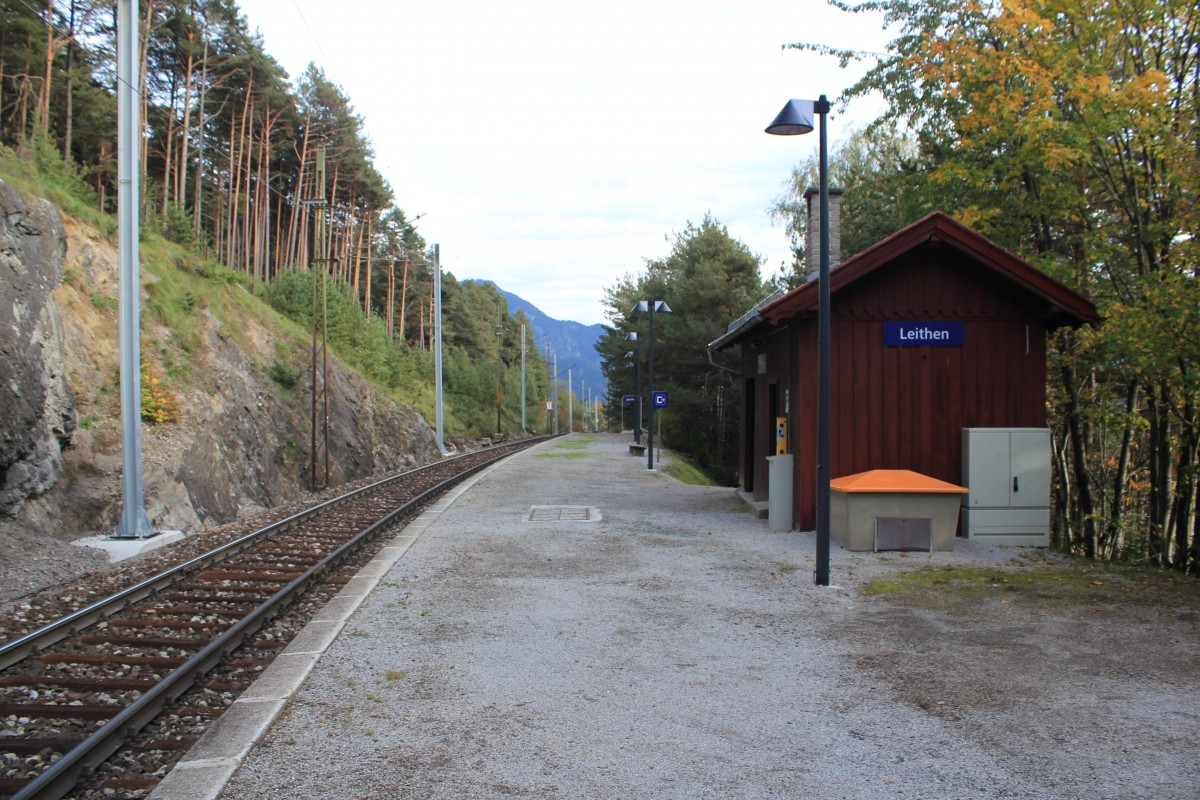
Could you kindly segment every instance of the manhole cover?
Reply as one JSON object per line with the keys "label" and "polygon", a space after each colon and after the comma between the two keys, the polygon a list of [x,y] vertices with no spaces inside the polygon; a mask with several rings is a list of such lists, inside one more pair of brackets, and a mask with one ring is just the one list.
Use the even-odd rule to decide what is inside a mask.
{"label": "manhole cover", "polygon": [[602,519],[599,509],[593,507],[579,506],[547,506],[532,506],[528,519],[532,521],[564,521],[597,522]]}

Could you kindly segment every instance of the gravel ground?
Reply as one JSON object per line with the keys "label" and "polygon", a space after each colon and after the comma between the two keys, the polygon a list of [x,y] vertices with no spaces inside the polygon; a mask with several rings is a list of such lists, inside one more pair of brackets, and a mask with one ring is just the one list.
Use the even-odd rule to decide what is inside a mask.
{"label": "gravel ground", "polygon": [[[283,714],[226,788],[223,798],[795,798],[1193,798],[1200,795],[1200,687],[1198,619],[1190,584],[1175,604],[1104,577],[1078,598],[1008,582],[1006,575],[1062,566],[1039,551],[1003,551],[959,541],[954,554],[853,554],[833,546],[833,588],[812,585],[813,535],[771,532],[727,489],[683,485],[625,455],[625,437],[575,436],[516,457],[467,491],[413,547],[350,621]],[[980,566],[996,573],[980,595],[935,586],[925,591],[865,594],[864,582],[932,565]],[[529,521],[533,506],[560,505],[597,508],[601,521]]]}

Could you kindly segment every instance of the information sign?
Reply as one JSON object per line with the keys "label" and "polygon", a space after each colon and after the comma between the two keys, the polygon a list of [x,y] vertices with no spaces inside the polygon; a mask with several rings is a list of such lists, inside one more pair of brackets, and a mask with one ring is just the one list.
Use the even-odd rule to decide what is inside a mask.
{"label": "information sign", "polygon": [[961,321],[884,321],[885,346],[898,346],[902,347],[937,346],[964,347],[965,342],[965,323]]}

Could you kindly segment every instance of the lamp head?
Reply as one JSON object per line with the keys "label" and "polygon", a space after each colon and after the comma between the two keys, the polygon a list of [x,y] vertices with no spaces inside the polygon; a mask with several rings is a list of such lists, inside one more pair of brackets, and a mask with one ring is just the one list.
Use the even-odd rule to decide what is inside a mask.
{"label": "lamp head", "polygon": [[648,311],[648,305],[647,301],[637,301],[631,311],[631,313],[643,313]]}
{"label": "lamp head", "polygon": [[800,135],[810,133],[814,128],[815,104],[813,100],[790,99],[772,122],[764,131],[770,134],[777,135]]}

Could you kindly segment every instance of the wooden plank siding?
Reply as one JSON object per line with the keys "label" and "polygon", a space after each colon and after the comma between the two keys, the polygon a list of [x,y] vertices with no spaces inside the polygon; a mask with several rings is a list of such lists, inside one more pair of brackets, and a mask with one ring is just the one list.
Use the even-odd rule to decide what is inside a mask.
{"label": "wooden plank siding", "polygon": [[[830,273],[832,349],[831,479],[875,469],[907,469],[957,485],[961,479],[961,430],[966,427],[1045,427],[1046,343],[1048,332],[1060,326],[1099,322],[1093,303],[943,214],[935,212],[847,260]],[[760,321],[721,345],[738,342],[742,349],[742,373],[747,391],[752,391],[754,420],[743,419],[742,482],[759,501],[767,499],[767,456],[773,453],[774,420],[770,418],[770,385],[790,389],[790,450],[794,455],[794,523],[801,531],[815,528],[818,364],[817,337],[818,285],[811,280],[757,310]],[[963,322],[965,337],[962,346],[885,346],[885,321]],[[766,370],[758,372],[758,356],[766,354]]]}
{"label": "wooden plank siding", "polygon": [[[874,469],[908,469],[954,484],[961,480],[961,429],[965,427],[1041,427],[1045,425],[1045,327],[1021,292],[982,267],[935,246],[909,254],[842,289],[832,300],[832,351],[831,476],[835,478]],[[796,480],[794,495],[797,526],[802,530],[814,528],[816,495],[817,354],[815,314],[795,314],[787,324],[799,332],[791,411],[800,415],[794,440]],[[963,347],[930,346],[886,347],[883,323],[890,321],[963,321],[966,336]]]}

